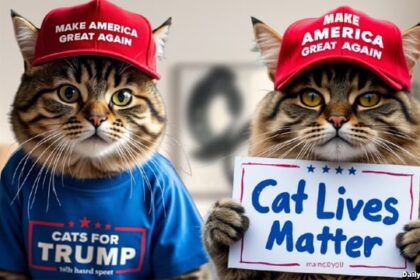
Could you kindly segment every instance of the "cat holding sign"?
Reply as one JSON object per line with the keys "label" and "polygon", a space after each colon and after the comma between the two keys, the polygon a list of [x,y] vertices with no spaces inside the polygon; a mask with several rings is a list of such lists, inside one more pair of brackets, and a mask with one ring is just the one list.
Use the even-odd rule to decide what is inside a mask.
{"label": "cat holding sign", "polygon": [[[249,151],[251,156],[270,158],[286,158],[340,162],[351,161],[365,163],[414,165],[420,164],[420,145],[416,138],[420,132],[418,103],[411,93],[411,74],[420,54],[420,25],[415,26],[403,33],[392,23],[372,18],[349,7],[340,7],[318,18],[304,19],[293,23],[281,37],[272,28],[252,17],[257,46],[268,69],[269,76],[274,83],[274,90],[266,95],[259,105],[253,120]],[[229,246],[242,239],[252,221],[247,217],[241,204],[231,199],[221,199],[211,210],[204,228],[204,243],[221,279],[309,279],[342,279],[344,276],[324,275],[313,275],[227,268]],[[404,232],[396,238],[398,247],[405,258],[420,268],[420,221],[414,221],[407,225]],[[359,275],[353,279],[362,279]]]}

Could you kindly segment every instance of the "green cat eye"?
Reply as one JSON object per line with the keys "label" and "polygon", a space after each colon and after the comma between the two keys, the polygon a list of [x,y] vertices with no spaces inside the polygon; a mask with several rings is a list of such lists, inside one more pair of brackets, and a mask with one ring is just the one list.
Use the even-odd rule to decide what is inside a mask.
{"label": "green cat eye", "polygon": [[59,97],[63,102],[70,103],[74,103],[78,101],[80,97],[80,92],[76,87],[69,85],[63,85],[58,89],[58,93]]}
{"label": "green cat eye", "polygon": [[302,93],[300,97],[303,104],[309,107],[315,107],[320,105],[323,101],[322,95],[314,91],[306,91]]}
{"label": "green cat eye", "polygon": [[365,94],[364,94],[359,97],[358,100],[359,105],[363,106],[364,107],[372,107],[378,104],[380,100],[380,95],[376,93],[370,92]]}
{"label": "green cat eye", "polygon": [[132,94],[131,90],[127,89],[123,89],[123,90],[118,91],[115,93],[113,95],[111,99],[112,103],[116,105],[117,106],[126,106],[131,103],[132,99]]}

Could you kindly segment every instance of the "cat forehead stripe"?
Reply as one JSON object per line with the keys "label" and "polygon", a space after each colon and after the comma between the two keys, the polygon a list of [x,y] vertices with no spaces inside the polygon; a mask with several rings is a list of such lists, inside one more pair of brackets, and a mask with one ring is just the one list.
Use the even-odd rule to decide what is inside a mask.
{"label": "cat forehead stripe", "polygon": [[354,64],[370,70],[395,90],[405,90],[410,91],[411,87],[409,72],[404,55],[401,32],[395,25],[387,21],[375,19],[361,12],[346,6],[331,11],[320,17],[300,20],[289,26],[283,36],[275,78],[275,88],[279,90],[283,89],[295,78],[303,72],[316,66],[335,63],[345,63]]}
{"label": "cat forehead stripe", "polygon": [[156,47],[149,21],[142,16],[125,10],[105,0],[97,0],[71,7],[54,9],[45,17],[38,35],[33,63],[35,65],[70,56],[91,55],[105,56],[121,60],[131,64],[154,79],[159,79],[160,77],[156,70]]}

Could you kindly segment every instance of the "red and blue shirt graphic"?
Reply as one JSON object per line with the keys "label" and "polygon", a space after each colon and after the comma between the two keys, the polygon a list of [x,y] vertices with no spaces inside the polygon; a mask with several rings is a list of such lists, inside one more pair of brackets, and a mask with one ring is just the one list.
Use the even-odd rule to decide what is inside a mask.
{"label": "red and blue shirt graphic", "polygon": [[45,180],[39,167],[29,160],[25,163],[25,154],[20,150],[9,161],[2,173],[0,188],[0,253],[0,269],[29,275],[34,279],[94,279],[98,278],[133,279],[169,278],[195,269],[208,261],[200,239],[201,220],[187,191],[170,163],[157,153],[145,164],[129,172],[104,180],[78,180],[67,177],[45,175]]}

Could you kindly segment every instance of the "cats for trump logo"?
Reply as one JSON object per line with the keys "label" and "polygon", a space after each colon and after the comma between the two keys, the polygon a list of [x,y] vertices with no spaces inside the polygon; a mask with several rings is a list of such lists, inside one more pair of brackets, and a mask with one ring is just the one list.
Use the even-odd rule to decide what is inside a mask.
{"label": "cats for trump logo", "polygon": [[117,227],[110,224],[90,220],[85,215],[84,217],[64,222],[34,221],[29,221],[28,242],[28,255],[30,267],[37,270],[52,271],[81,275],[81,274],[101,276],[106,276],[122,274],[141,271],[146,250],[146,229],[139,227]]}
{"label": "cats for trump logo", "polygon": [[236,159],[233,198],[241,202],[251,222],[248,230],[242,239],[230,248],[229,267],[265,270],[296,272],[399,277],[405,271],[414,271],[413,267],[401,256],[395,242],[397,234],[403,230],[403,226],[416,217],[418,206],[418,196],[420,177],[420,168],[407,166],[342,163],[255,158],[244,158]]}

